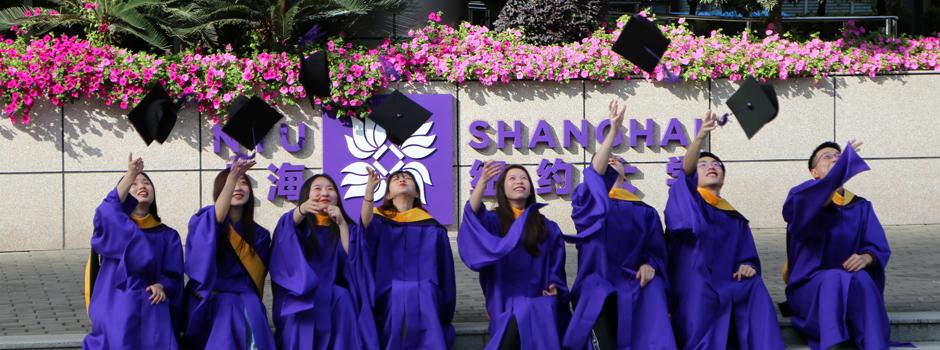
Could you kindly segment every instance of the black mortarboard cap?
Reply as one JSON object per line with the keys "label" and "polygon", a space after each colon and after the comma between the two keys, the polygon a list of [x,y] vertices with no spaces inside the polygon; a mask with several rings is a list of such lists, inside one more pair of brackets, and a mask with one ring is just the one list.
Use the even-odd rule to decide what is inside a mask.
{"label": "black mortarboard cap", "polygon": [[392,142],[399,145],[406,140],[430,118],[432,113],[397,90],[385,98],[381,103],[374,107],[372,112],[368,117],[384,129]]}
{"label": "black mortarboard cap", "polygon": [[222,131],[234,139],[240,144],[250,150],[255,147],[283,116],[276,110],[259,97],[255,96],[248,98],[244,96],[239,96],[232,105],[230,112],[229,121],[223,126]]}
{"label": "black mortarboard cap", "polygon": [[151,86],[149,91],[145,96],[128,114],[128,118],[137,132],[138,132],[148,146],[155,140],[161,144],[167,139],[177,120],[177,114],[178,108],[161,84],[156,83]]}
{"label": "black mortarboard cap", "polygon": [[774,88],[770,83],[760,83],[752,77],[748,77],[738,89],[726,102],[726,104],[741,125],[749,139],[753,137],[763,126],[772,120],[777,116],[779,107],[778,102]]}
{"label": "black mortarboard cap", "polygon": [[319,51],[301,59],[300,80],[305,90],[312,101],[314,96],[323,97],[328,97],[331,93],[331,83],[329,75],[328,62],[325,51]]}
{"label": "black mortarboard cap", "polygon": [[655,68],[666,51],[671,41],[665,37],[658,27],[647,18],[634,14],[626,24],[613,46],[613,51],[617,53],[640,68],[648,73],[652,74]]}

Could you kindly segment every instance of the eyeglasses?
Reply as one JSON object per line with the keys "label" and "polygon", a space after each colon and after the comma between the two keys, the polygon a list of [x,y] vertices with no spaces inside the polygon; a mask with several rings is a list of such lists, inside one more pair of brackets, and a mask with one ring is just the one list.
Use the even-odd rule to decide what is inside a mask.
{"label": "eyeglasses", "polygon": [[838,152],[829,152],[831,153],[826,153],[819,156],[819,160],[824,160],[829,161],[836,160],[842,155]]}
{"label": "eyeglasses", "polygon": [[707,169],[712,167],[717,168],[721,168],[723,164],[722,162],[716,161],[699,161],[696,166],[700,169]]}

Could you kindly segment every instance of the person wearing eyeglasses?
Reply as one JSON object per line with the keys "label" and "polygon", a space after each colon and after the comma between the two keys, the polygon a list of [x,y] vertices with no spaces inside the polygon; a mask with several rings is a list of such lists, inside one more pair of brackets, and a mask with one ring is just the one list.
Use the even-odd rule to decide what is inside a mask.
{"label": "person wearing eyeglasses", "polygon": [[792,322],[795,328],[805,335],[812,349],[826,349],[849,341],[861,349],[886,349],[891,345],[889,340],[890,328],[883,297],[885,282],[885,268],[891,254],[884,230],[874,212],[871,202],[845,189],[844,184],[855,175],[871,168],[857,153],[862,143],[850,141],[843,151],[835,142],[825,142],[815,148],[808,161],[809,172],[812,178],[791,189],[781,212],[787,224],[787,263],[784,274],[788,303],[793,313]]}
{"label": "person wearing eyeglasses", "polygon": [[664,215],[666,227],[672,320],[679,347],[685,349],[722,349],[736,347],[740,349],[785,349],[772,300],[761,278],[761,265],[748,220],[721,196],[725,178],[725,166],[717,156],[708,152],[700,152],[702,142],[716,127],[716,115],[708,111],[698,134],[688,147],[683,162],[683,171],[670,189]]}

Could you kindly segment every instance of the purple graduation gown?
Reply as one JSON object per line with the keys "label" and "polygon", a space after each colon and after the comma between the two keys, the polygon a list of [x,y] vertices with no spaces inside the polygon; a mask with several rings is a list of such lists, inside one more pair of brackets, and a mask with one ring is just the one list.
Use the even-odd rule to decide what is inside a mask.
{"label": "purple graduation gown", "polygon": [[[884,303],[885,269],[891,254],[884,231],[869,201],[858,196],[844,205],[826,204],[836,190],[856,174],[870,169],[851,147],[847,147],[826,177],[820,180],[809,180],[791,189],[783,208],[783,217],[787,223],[788,257],[789,276],[786,291],[788,301],[794,314],[792,318],[793,325],[808,338],[810,347],[814,349],[825,349],[851,339],[855,344],[867,349],[888,349],[890,327]],[[842,268],[842,264],[851,254],[869,253],[875,259],[866,269],[851,273]]]}
{"label": "purple graduation gown", "polygon": [[[338,236],[333,237],[329,227],[317,226],[311,229],[305,220],[298,225],[293,222],[293,209],[283,215],[275,228],[271,252],[270,269],[273,291],[272,315],[276,329],[276,338],[279,349],[376,349],[378,341],[370,302],[367,298],[372,294],[371,273],[366,256],[353,248],[360,247],[355,223],[348,223],[350,236],[349,255],[343,248]],[[309,243],[317,239],[316,247]]]}
{"label": "purple graduation gown", "polygon": [[[252,347],[263,350],[275,349],[275,342],[269,324],[265,307],[251,278],[229,242],[228,235],[228,226],[231,222],[228,218],[221,224],[216,223],[214,204],[201,208],[191,219],[185,248],[186,252],[185,272],[190,278],[186,287],[187,307],[187,323],[183,342],[188,349],[248,349]],[[270,233],[256,224],[248,229],[239,221],[232,225],[242,238],[246,239],[245,230],[253,230],[254,240],[250,242],[254,250],[266,264],[269,260],[270,250]]]}
{"label": "purple graduation gown", "polygon": [[[670,189],[665,212],[671,298],[672,321],[679,346],[685,349],[726,349],[730,331],[735,333],[740,349],[783,349],[784,347],[772,300],[761,278],[761,267],[756,248],[747,219],[738,212],[719,209],[705,202],[697,190],[697,175],[686,176],[683,172]],[[741,264],[748,264],[758,270],[754,277],[737,281],[732,276]]]}
{"label": "purple graduation gown", "polygon": [[[489,331],[491,338],[486,349],[498,349],[511,318],[515,317],[518,326],[521,349],[560,349],[560,340],[570,315],[567,307],[569,298],[565,269],[565,250],[561,232],[556,222],[545,219],[548,235],[538,246],[539,253],[536,257],[527,252],[522,243],[524,224],[528,216],[538,212],[544,204],[534,204],[528,208],[514,222],[505,236],[499,237],[500,224],[496,212],[488,211],[482,204],[479,213],[474,213],[468,201],[465,208],[457,239],[459,253],[463,261],[471,270],[479,272],[479,280],[485,296],[487,312],[490,318]],[[558,296],[543,296],[542,292],[554,283],[558,292]]]}
{"label": "purple graduation gown", "polygon": [[[82,349],[178,349],[177,337],[182,303],[183,267],[183,254],[179,235],[176,230],[164,225],[142,230],[129,216],[139,202],[129,194],[121,204],[116,188],[112,189],[96,210],[93,223],[94,229],[90,247],[101,257],[100,269],[95,281],[89,308],[92,330],[84,339]],[[160,304],[152,305],[149,300],[150,294],[145,289],[156,282],[164,286],[167,300]]]}
{"label": "purple graduation gown", "polygon": [[415,222],[397,222],[376,214],[366,229],[360,229],[364,239],[360,244],[365,244],[372,261],[371,267],[374,272],[374,312],[379,339],[379,346],[383,349],[448,349],[454,344],[455,330],[452,324],[456,306],[456,285],[452,253],[447,232],[444,227],[432,219]]}
{"label": "purple graduation gown", "polygon": [[[566,241],[576,244],[578,249],[578,273],[572,288],[572,296],[575,304],[573,317],[564,337],[563,345],[567,349],[588,349],[591,332],[603,308],[605,300],[613,294],[616,300],[617,338],[615,344],[618,349],[676,349],[675,339],[670,321],[666,294],[667,282],[665,238],[659,216],[654,208],[640,201],[629,201],[610,198],[609,191],[619,174],[609,167],[602,178],[591,166],[583,171],[583,182],[576,187],[572,200],[572,218],[578,231],[577,236],[563,236]],[[655,277],[644,287],[640,287],[636,275],[641,264],[649,264],[656,272]]]}

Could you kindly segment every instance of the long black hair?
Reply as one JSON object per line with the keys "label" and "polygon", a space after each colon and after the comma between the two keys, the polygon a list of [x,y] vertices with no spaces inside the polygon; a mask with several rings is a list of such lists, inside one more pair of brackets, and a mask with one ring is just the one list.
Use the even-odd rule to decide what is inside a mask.
{"label": "long black hair", "polygon": [[[245,179],[249,184],[248,199],[242,208],[242,217],[241,221],[246,232],[242,233],[246,238],[251,246],[254,246],[254,231],[255,223],[253,215],[254,213],[254,200],[253,189],[251,185],[251,176],[244,174]],[[213,203],[217,200],[220,195],[223,188],[224,188],[227,177],[230,173],[230,169],[224,169],[218,173],[214,181],[213,188]]]}
{"label": "long black hair", "polygon": [[392,178],[398,175],[407,175],[415,185],[416,195],[411,206],[414,208],[419,208],[424,209],[420,199],[421,197],[421,193],[413,174],[404,170],[399,170],[386,177],[386,193],[384,197],[382,205],[378,209],[382,211],[387,211],[398,212],[398,211],[393,202],[389,197]]}
{"label": "long black hair", "polygon": [[[154,183],[149,176],[145,172],[141,172],[140,175],[143,175],[150,183],[153,190],[153,200],[150,205],[148,212],[152,217],[158,221],[162,221],[158,214],[156,199],[156,191]],[[123,180],[123,176],[122,176],[118,183]],[[136,179],[131,180],[136,182]]]}
{"label": "long black hair", "polygon": [[[508,172],[512,169],[520,169],[525,173],[529,183],[530,193],[525,202],[525,209],[536,203],[533,184],[528,172],[525,168],[517,164],[511,164],[504,168],[497,182],[496,189],[497,207],[494,209],[500,222],[500,236],[505,236],[516,218],[513,212],[505,191],[505,183]],[[540,254],[538,245],[547,238],[547,228],[544,217],[541,213],[535,212],[529,214],[524,226],[523,244],[527,252],[535,257]]]}
{"label": "long black hair", "polygon": [[[324,178],[329,181],[337,195],[337,205],[344,219],[348,223],[353,222],[346,212],[339,196],[339,188],[333,178],[326,174],[316,174],[305,181],[301,188],[300,198],[297,202],[298,207],[309,199],[310,194],[310,190],[314,181],[319,178]],[[319,253],[319,245],[317,237],[313,234],[312,233],[309,240],[301,240],[301,243],[304,247],[305,254],[309,254],[314,252]],[[330,219],[329,231],[330,233],[330,243],[333,248],[339,240],[339,227],[337,223]],[[313,233],[316,226],[316,220],[314,214],[306,214],[303,218]]]}

